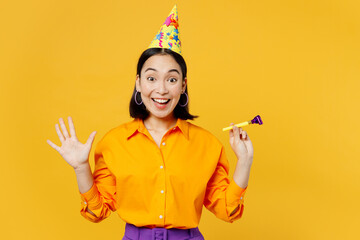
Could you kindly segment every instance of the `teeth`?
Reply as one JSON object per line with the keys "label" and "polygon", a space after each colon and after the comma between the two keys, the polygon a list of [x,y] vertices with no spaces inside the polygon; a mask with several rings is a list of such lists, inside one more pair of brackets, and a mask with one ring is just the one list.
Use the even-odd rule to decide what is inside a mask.
{"label": "teeth", "polygon": [[164,103],[168,101],[169,100],[159,99],[155,99],[153,100],[159,103]]}

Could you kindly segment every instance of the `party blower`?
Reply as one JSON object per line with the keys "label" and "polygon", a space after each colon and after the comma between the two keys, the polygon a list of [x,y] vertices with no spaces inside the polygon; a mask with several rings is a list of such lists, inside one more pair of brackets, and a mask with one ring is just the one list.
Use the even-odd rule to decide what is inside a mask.
{"label": "party blower", "polygon": [[[257,124],[262,125],[263,123],[260,116],[258,114],[255,118],[249,121],[244,122],[236,124],[235,125],[235,126],[240,127],[245,126],[251,124]],[[232,129],[233,126],[231,126],[223,128],[223,131],[226,131]]]}

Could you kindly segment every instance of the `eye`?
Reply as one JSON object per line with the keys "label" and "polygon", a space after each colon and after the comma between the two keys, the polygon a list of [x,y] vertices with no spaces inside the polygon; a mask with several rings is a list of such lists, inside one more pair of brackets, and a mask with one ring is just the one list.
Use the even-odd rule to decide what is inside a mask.
{"label": "eye", "polygon": [[171,78],[170,77],[169,82],[174,83],[178,80],[175,78]]}
{"label": "eye", "polygon": [[153,77],[149,77],[147,78],[149,81],[153,81],[155,79]]}

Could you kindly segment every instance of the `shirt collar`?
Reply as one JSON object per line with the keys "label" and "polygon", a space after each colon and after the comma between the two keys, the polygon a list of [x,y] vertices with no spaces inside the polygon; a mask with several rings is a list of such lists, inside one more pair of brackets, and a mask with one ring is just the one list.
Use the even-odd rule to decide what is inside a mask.
{"label": "shirt collar", "polygon": [[[146,128],[142,119],[136,118],[128,125],[126,136],[128,141],[130,138],[140,132],[150,137],[151,137],[150,134]],[[174,130],[179,129],[183,134],[188,141],[189,137],[189,130],[188,122],[179,118],[178,117],[176,124],[173,128]]]}

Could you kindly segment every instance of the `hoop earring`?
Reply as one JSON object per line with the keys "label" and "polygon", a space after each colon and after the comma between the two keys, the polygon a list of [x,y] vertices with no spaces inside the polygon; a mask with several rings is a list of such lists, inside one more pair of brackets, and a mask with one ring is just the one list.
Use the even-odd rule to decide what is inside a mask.
{"label": "hoop earring", "polygon": [[186,103],[184,104],[180,104],[180,101],[179,104],[180,107],[185,107],[188,103],[188,96],[186,92],[182,93],[185,94],[186,98]]}
{"label": "hoop earring", "polygon": [[[143,103],[142,100],[142,98],[140,104],[137,100],[137,94],[140,93],[136,90],[134,98],[135,102],[137,105],[141,105]],[[141,96],[140,95],[140,97],[141,97]]]}

